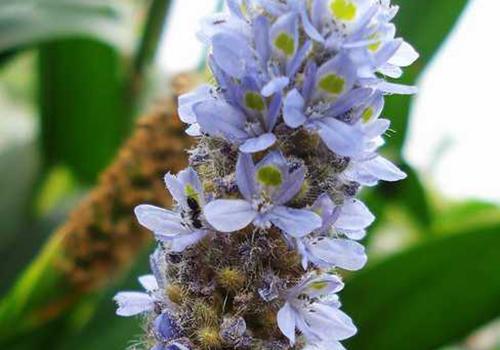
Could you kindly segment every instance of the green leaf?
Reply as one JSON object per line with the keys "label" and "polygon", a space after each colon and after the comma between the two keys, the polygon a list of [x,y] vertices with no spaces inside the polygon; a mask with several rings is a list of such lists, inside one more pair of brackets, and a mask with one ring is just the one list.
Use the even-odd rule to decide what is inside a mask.
{"label": "green leaf", "polygon": [[41,129],[43,146],[48,164],[64,163],[74,170],[78,177],[89,182],[94,181],[98,173],[112,158],[131,126],[131,120],[125,97],[125,80],[123,72],[123,63],[118,53],[110,47],[91,40],[81,39],[73,39],[41,45],[39,62],[40,80]]}
{"label": "green leaf", "polygon": [[354,276],[348,281],[346,289],[342,294],[345,310],[353,317],[359,328],[359,334],[349,342],[348,348],[354,350],[431,350],[460,340],[482,325],[500,316],[500,275],[497,270],[500,265],[500,255],[497,250],[500,245],[500,219],[493,224],[464,231],[428,242],[422,245],[399,254]]}
{"label": "green leaf", "polygon": [[[86,323],[83,328],[76,329],[60,343],[56,350],[82,350],[91,349],[96,350],[125,349],[129,347],[133,341],[139,339],[145,332],[141,327],[142,319],[137,317],[125,318],[116,316],[116,305],[113,299],[117,292],[125,290],[140,290],[141,287],[138,282],[137,277],[149,273],[149,256],[152,250],[148,249],[136,261],[132,270],[130,270],[120,284],[114,286],[103,293],[96,304],[96,312],[90,321]],[[78,320],[78,311],[69,317]]]}
{"label": "green leaf", "polygon": [[39,161],[35,146],[32,142],[27,141],[20,145],[11,147],[4,151],[0,152],[0,184],[0,190],[1,194],[0,199],[0,234],[2,243],[0,247],[0,254],[9,244],[9,240],[18,238],[11,235],[23,225],[29,206],[30,195],[38,173]]}
{"label": "green leaf", "polygon": [[121,49],[126,50],[130,47],[132,38],[131,23],[128,8],[124,2],[120,2],[100,0],[5,0],[0,3],[0,53],[9,52],[46,41],[77,36],[91,37],[102,41]]}
{"label": "green leaf", "polygon": [[144,96],[144,86],[146,82],[148,70],[154,61],[159,45],[161,36],[164,31],[171,6],[172,0],[152,0],[149,5],[145,23],[144,24],[141,37],[136,51],[134,54],[133,62],[128,85],[128,93],[131,99],[136,102],[130,105],[132,110],[137,111]]}
{"label": "green leaf", "polygon": [[163,32],[172,1],[170,0],[153,0],[150,5],[146,22],[144,26],[142,37],[134,62],[134,67],[136,74],[143,74],[143,70],[152,62],[156,54],[161,35]]}
{"label": "green leaf", "polygon": [[423,184],[419,175],[416,171],[407,164],[404,164],[399,166],[408,176],[406,179],[395,183],[380,183],[377,188],[363,192],[363,200],[377,218],[374,224],[369,228],[365,243],[370,244],[373,237],[379,226],[383,224],[388,216],[390,206],[396,206],[400,209],[404,209],[406,216],[411,220],[411,224],[416,228],[420,238],[427,239],[433,235],[434,211],[431,201],[428,197],[427,190]]}
{"label": "green leaf", "polygon": [[468,200],[470,201],[455,203],[446,203],[445,208],[439,211],[439,220],[435,222],[433,226],[436,231],[445,234],[452,234],[458,230],[468,227],[476,227],[479,225],[488,225],[488,223],[497,222],[500,218],[500,209],[499,205],[486,202],[482,202],[477,200]]}
{"label": "green leaf", "polygon": [[[464,0],[399,0],[394,2],[401,7],[395,22],[398,29],[398,34],[415,47],[421,56],[418,61],[406,69],[403,78],[398,82],[406,84],[414,84],[443,43],[454,26],[468,1]],[[394,156],[400,156],[407,135],[412,97],[410,96],[396,96],[387,99],[385,114],[392,119],[392,129],[397,130],[388,144],[388,148]]]}
{"label": "green leaf", "polygon": [[[468,2],[467,0],[400,0],[396,3],[401,7],[395,21],[398,29],[398,35],[402,37],[415,47],[420,54],[419,60],[406,69],[403,77],[398,83],[414,85],[415,83],[447,37]],[[417,224],[422,227],[422,231],[426,236],[432,220],[432,214],[434,210],[427,198],[426,190],[415,171],[407,165],[402,164],[409,177],[400,184],[386,184],[367,195],[369,202],[386,204],[390,202],[395,202],[403,205]],[[384,114],[390,117],[392,121],[391,128],[396,131],[391,137],[384,150],[388,155],[388,157],[397,163],[403,163],[402,151],[408,133],[411,104],[413,100],[413,96],[394,96],[387,98]],[[378,212],[384,213],[383,207],[378,206]],[[380,223],[382,218],[378,218]]]}

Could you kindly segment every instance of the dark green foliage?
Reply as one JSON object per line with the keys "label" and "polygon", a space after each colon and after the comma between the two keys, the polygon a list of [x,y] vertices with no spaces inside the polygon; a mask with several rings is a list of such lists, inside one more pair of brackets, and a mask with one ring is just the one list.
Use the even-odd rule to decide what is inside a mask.
{"label": "dark green foliage", "polygon": [[[403,38],[414,46],[420,55],[420,59],[411,66],[406,68],[402,79],[397,82],[404,84],[415,84],[450,33],[467,4],[467,0],[402,0],[393,2],[401,7],[395,22],[398,29],[398,36]],[[381,213],[385,210],[381,207],[394,200],[397,204],[403,205],[414,220],[426,233],[432,220],[430,212],[434,211],[428,201],[425,188],[415,171],[403,161],[402,152],[409,129],[409,122],[411,115],[412,96],[394,96],[386,99],[386,106],[383,114],[392,120],[391,127],[394,131],[384,151],[391,159],[402,166],[409,176],[407,180],[394,188],[392,183],[379,188],[375,192],[369,195],[368,203],[373,208],[372,202],[377,205],[376,211]]]}
{"label": "dark green foliage", "polygon": [[347,281],[346,289],[342,294],[345,310],[355,319],[360,331],[348,344],[350,350],[431,350],[462,339],[480,326],[500,316],[500,275],[497,270],[500,265],[500,255],[497,250],[500,245],[500,226],[498,222],[487,227],[471,229],[432,241],[397,255],[381,263],[355,275]]}
{"label": "dark green foliage", "polygon": [[75,39],[41,45],[40,50],[40,101],[42,141],[45,158],[48,164],[63,163],[71,167],[80,178],[86,181],[94,181],[98,173],[111,160],[126,134],[131,123],[130,117],[127,112],[124,96],[124,78],[119,54],[109,46],[85,39]]}

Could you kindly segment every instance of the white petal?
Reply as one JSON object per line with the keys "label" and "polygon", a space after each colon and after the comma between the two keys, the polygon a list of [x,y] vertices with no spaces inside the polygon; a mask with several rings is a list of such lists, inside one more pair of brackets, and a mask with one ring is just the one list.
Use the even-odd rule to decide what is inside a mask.
{"label": "white petal", "polygon": [[197,137],[202,135],[200,126],[198,123],[194,123],[189,127],[185,131],[187,135],[194,137]]}
{"label": "white petal", "polygon": [[364,229],[372,224],[375,219],[373,215],[369,210],[364,203],[356,199],[350,199],[345,202],[342,206],[340,215],[334,225],[336,229],[357,230]]}
{"label": "white petal", "polygon": [[383,181],[398,181],[406,178],[408,176],[392,163],[383,157],[379,156],[371,160],[363,162],[363,166],[369,173]]}
{"label": "white petal", "polygon": [[332,265],[346,270],[355,271],[363,268],[367,261],[367,258],[364,247],[360,244],[354,241],[345,239],[331,239],[326,238],[315,242],[317,244],[311,244],[311,252],[318,258]]}
{"label": "white petal", "polygon": [[419,57],[418,53],[409,43],[403,42],[400,46],[396,53],[392,56],[388,62],[393,65],[400,67],[406,67],[414,63]]}
{"label": "white petal", "polygon": [[139,281],[143,287],[146,291],[151,292],[159,289],[159,287],[156,279],[154,275],[147,275],[139,277]]}
{"label": "white petal", "polygon": [[169,238],[187,232],[186,228],[182,224],[182,218],[177,213],[164,209],[149,205],[140,205],[135,208],[135,213],[140,224],[152,231],[160,238]]}
{"label": "white petal", "polygon": [[289,339],[292,346],[295,342],[295,321],[296,315],[289,303],[285,303],[285,304],[279,311],[277,315],[277,320],[278,326],[283,334]]}
{"label": "white petal", "polygon": [[209,233],[204,230],[199,230],[191,233],[187,234],[180,235],[173,239],[169,243],[169,249],[174,252],[182,252],[188,247],[195,244],[205,237]]}
{"label": "white petal", "polygon": [[273,95],[278,92],[282,91],[290,82],[289,78],[287,77],[277,77],[268,82],[261,90],[261,94],[265,97],[269,97]]}
{"label": "white petal", "polygon": [[337,308],[318,303],[313,306],[315,312],[309,312],[305,313],[305,319],[310,326],[311,330],[322,340],[343,340],[351,337],[356,334],[357,330],[352,321],[348,316]]}
{"label": "white petal", "polygon": [[415,94],[418,92],[418,88],[414,86],[413,86],[391,83],[383,81],[378,84],[377,83],[377,88],[382,91],[386,93],[392,94],[411,95]]}
{"label": "white petal", "polygon": [[207,204],[204,209],[205,216],[210,225],[211,225],[217,230],[221,232],[232,232],[237,231],[246,227],[255,219],[258,213],[253,209],[251,204],[244,200],[216,200]]}
{"label": "white petal", "polygon": [[137,315],[144,312],[151,311],[154,307],[154,302],[152,298],[146,293],[134,292],[122,292],[116,295],[114,299],[117,303],[119,307],[116,311],[117,315],[127,317]]}

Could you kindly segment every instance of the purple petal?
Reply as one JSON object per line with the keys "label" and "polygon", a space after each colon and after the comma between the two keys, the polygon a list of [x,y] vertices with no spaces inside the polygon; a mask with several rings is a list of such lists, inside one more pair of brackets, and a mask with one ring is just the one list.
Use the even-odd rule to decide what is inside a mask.
{"label": "purple petal", "polygon": [[323,44],[325,41],[323,37],[314,26],[309,17],[307,12],[307,8],[305,2],[301,7],[301,11],[300,11],[302,23],[303,23],[304,30],[309,37],[314,40],[318,42]]}
{"label": "purple petal", "polygon": [[302,237],[310,233],[321,226],[322,222],[319,216],[311,211],[303,209],[297,209],[281,206],[277,206],[269,214],[269,220],[276,226],[286,233],[294,237]]}
{"label": "purple petal", "polygon": [[265,97],[269,97],[276,93],[281,92],[290,82],[289,77],[280,76],[275,78],[274,78],[265,85],[261,90],[261,94]]}
{"label": "purple petal", "polygon": [[[294,12],[290,12],[281,16],[275,21],[270,30],[270,36],[271,46],[275,54],[281,57],[286,57],[290,58],[294,56],[297,51],[298,47],[299,40],[298,25],[298,15]],[[280,35],[286,35],[292,42],[293,46],[291,51],[285,52],[282,47],[275,45],[276,41]]]}
{"label": "purple petal", "polygon": [[269,60],[271,53],[271,49],[269,43],[269,32],[270,28],[269,21],[266,17],[261,15],[256,18],[253,24],[253,31],[255,39],[256,50],[259,55],[261,65],[265,67],[265,66]]}
{"label": "purple petal", "polygon": [[205,101],[194,106],[194,110],[197,116],[197,119],[201,127],[202,131],[216,137],[223,137],[232,142],[237,142],[248,138],[248,134],[245,130],[246,117],[241,112],[225,102],[219,101]]}
{"label": "purple petal", "polygon": [[294,79],[302,64],[311,50],[313,46],[312,42],[309,40],[304,43],[304,44],[300,49],[294,56],[292,60],[288,63],[287,68],[287,76],[288,76],[292,79]]}
{"label": "purple petal", "polygon": [[338,217],[340,210],[338,210],[328,194],[324,193],[318,197],[311,207],[311,210],[318,214],[322,219],[322,226],[317,230],[320,232],[326,232],[331,229],[332,225]]}
{"label": "purple petal", "polygon": [[305,107],[305,102],[303,98],[300,94],[297,89],[292,89],[287,95],[284,101],[283,113],[283,117],[285,122],[289,127],[293,128],[297,128],[303,125],[307,119],[304,113]]}
{"label": "purple petal", "polygon": [[243,153],[239,155],[236,167],[236,181],[239,189],[244,198],[248,201],[251,201],[254,195],[257,194],[257,186],[255,178],[256,174],[255,166],[251,156],[248,154],[243,154]]}
{"label": "purple petal", "polygon": [[255,153],[263,151],[267,149],[273,145],[276,141],[276,136],[270,132],[265,134],[258,136],[260,137],[251,138],[245,141],[239,148],[240,151],[244,153]]}
{"label": "purple petal", "polygon": [[300,191],[304,182],[305,176],[305,167],[301,167],[286,176],[285,175],[285,179],[278,192],[272,196],[273,200],[275,204],[284,204],[288,202],[294,198]]}
{"label": "purple petal", "polygon": [[280,114],[282,102],[282,95],[283,94],[279,93],[274,95],[269,106],[266,121],[266,126],[268,131],[272,131],[274,128],[278,120],[278,118]]}
{"label": "purple petal", "polygon": [[339,155],[351,157],[355,156],[362,152],[363,148],[363,133],[355,127],[340,121],[333,118],[325,118],[315,124],[319,127],[318,134],[329,149]]}
{"label": "purple petal", "polygon": [[212,39],[213,51],[213,56],[218,66],[231,76],[237,78],[242,78],[247,68],[251,63],[249,60],[254,56],[247,41],[243,36],[234,34],[233,32],[230,33],[224,32],[216,34]]}
{"label": "purple petal", "polygon": [[304,75],[305,75],[303,86],[301,91],[303,97],[305,101],[309,101],[310,100],[315,88],[317,71],[318,68],[315,62],[311,60],[310,62],[309,60],[306,66]]}
{"label": "purple petal", "polygon": [[196,104],[210,98],[210,94],[212,87],[208,85],[203,85],[194,91],[180,96],[178,102],[179,104],[178,111],[180,119],[185,123],[192,124],[196,122],[196,115],[194,114],[193,107]]}

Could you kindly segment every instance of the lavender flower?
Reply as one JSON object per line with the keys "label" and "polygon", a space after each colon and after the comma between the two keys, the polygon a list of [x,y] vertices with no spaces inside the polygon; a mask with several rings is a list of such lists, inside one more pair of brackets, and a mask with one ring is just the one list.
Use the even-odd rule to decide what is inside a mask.
{"label": "lavender flower", "polygon": [[[319,267],[326,268],[338,267],[348,270],[359,270],[365,265],[367,259],[364,248],[362,245],[352,240],[352,236],[360,236],[359,232],[357,234],[346,233],[349,231],[340,232],[343,230],[352,230],[357,228],[362,230],[373,221],[373,217],[369,211],[358,201],[354,200],[341,207],[336,207],[329,197],[325,194],[317,199],[312,208],[313,211],[317,212],[321,215],[323,223],[321,227],[309,235],[296,240],[297,247],[302,257],[302,266],[306,270],[310,262]],[[333,234],[331,232],[334,227],[339,231]]]}
{"label": "lavender flower", "polygon": [[295,329],[299,329],[306,338],[310,344],[334,343],[337,341],[346,339],[352,336],[356,333],[356,329],[351,320],[346,314],[339,310],[340,305],[335,294],[343,288],[343,284],[336,276],[328,275],[324,275],[316,276],[311,274],[295,287],[286,292],[286,301],[283,307],[279,310],[277,318],[279,328],[293,345],[296,340]]}
{"label": "lavender flower", "polygon": [[255,166],[250,156],[241,153],[236,166],[236,181],[244,199],[217,200],[209,203],[205,208],[205,214],[208,221],[214,228],[222,232],[232,232],[240,230],[246,227],[251,223],[262,229],[270,228],[273,224],[286,234],[296,237],[304,236],[321,226],[321,218],[312,211],[305,209],[297,209],[285,206],[300,191],[304,181],[305,173],[303,166],[292,170],[286,160],[280,153],[271,152],[264,159]]}
{"label": "lavender flower", "polygon": [[161,301],[161,298],[158,298],[156,294],[159,289],[156,279],[153,275],[147,275],[139,278],[139,281],[147,293],[141,292],[121,292],[116,295],[114,299],[118,303],[117,315],[126,317],[133,316],[150,311],[154,311],[156,303]]}
{"label": "lavender flower", "polygon": [[407,175],[378,153],[391,122],[382,117],[385,94],[413,94],[416,88],[386,81],[384,77],[399,78],[403,69],[417,59],[418,55],[410,45],[396,35],[396,28],[391,22],[399,9],[386,0],[227,0],[228,13],[213,15],[203,21],[199,38],[210,47],[208,61],[214,80],[214,85],[205,85],[179,98],[179,117],[188,125],[187,134],[199,137],[199,143],[191,152],[190,167],[176,176],[169,174],[164,179],[177,204],[172,211],[143,204],[135,209],[139,222],[153,232],[160,243],[152,259],[153,277],[140,278],[147,293],[126,292],[117,294],[118,314],[125,316],[140,314],[150,315],[147,338],[156,350],[228,349],[343,350],[341,342],[357,333],[352,321],[341,309],[337,294],[344,287],[336,271],[361,269],[368,260],[360,241],[376,218],[356,196],[362,186],[375,186],[380,181],[399,181]]}
{"label": "lavender flower", "polygon": [[199,178],[193,169],[189,168],[179,173],[177,177],[170,174],[165,175],[165,182],[170,192],[179,205],[179,211],[175,212],[149,205],[141,205],[135,208],[135,213],[140,223],[147,228],[154,232],[157,239],[166,243],[172,251],[178,252],[182,251],[187,247],[197,242],[208,234],[208,230],[204,228],[201,216],[201,211],[205,201],[202,186]]}

